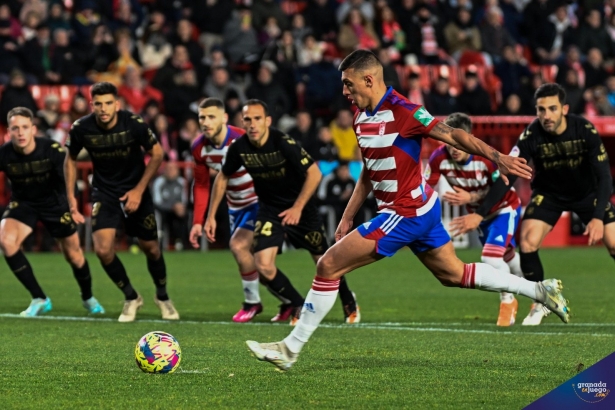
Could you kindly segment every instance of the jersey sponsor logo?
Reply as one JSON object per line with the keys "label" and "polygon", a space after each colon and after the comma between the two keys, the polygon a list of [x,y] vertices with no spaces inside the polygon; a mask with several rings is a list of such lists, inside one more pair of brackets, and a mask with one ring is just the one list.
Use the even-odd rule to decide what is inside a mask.
{"label": "jersey sponsor logo", "polygon": [[386,126],[386,122],[382,121],[379,126],[379,136],[383,136],[385,133]]}
{"label": "jersey sponsor logo", "polygon": [[424,107],[420,107],[414,114],[414,118],[426,127],[434,120],[434,118]]}

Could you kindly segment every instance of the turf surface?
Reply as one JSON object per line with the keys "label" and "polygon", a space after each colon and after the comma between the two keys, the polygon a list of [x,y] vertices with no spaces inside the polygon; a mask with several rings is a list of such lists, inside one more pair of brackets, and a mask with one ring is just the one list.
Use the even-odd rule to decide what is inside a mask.
{"label": "turf surface", "polygon": [[[291,328],[267,323],[277,310],[275,300],[262,289],[265,311],[251,324],[231,324],[230,318],[239,308],[242,297],[237,270],[229,252],[169,253],[165,256],[170,274],[168,291],[182,317],[181,323],[163,323],[153,302],[153,288],[142,255],[120,254],[136,289],[142,293],[146,303],[134,324],[116,323],[122,306],[121,294],[104,274],[94,255],[88,255],[94,282],[94,292],[108,313],[91,319],[81,307],[77,287],[70,270],[59,254],[28,254],[39,280],[55,306],[45,319],[25,319],[13,317],[26,307],[30,297],[5,266],[0,277],[0,324],[2,364],[0,368],[0,396],[3,408],[329,408],[381,408],[520,409],[615,350],[615,310],[612,296],[615,285],[615,265],[602,248],[571,248],[541,251],[547,277],[561,277],[574,315],[571,325],[563,325],[556,317],[548,316],[541,327],[495,327],[499,301],[498,294],[442,287],[408,251],[349,275],[350,286],[357,293],[363,314],[362,325],[352,327],[342,324],[342,312],[339,301],[302,353],[297,363],[286,375],[275,371],[273,366],[255,361],[245,349],[244,340],[273,341],[283,338]],[[134,346],[142,335],[155,329],[172,333],[181,344],[183,355],[180,371],[170,375],[147,375],[138,370],[133,359]],[[315,271],[308,255],[298,250],[281,256],[278,263],[300,291],[306,294]],[[530,301],[520,298],[519,324],[529,310]],[[459,252],[463,260],[479,260],[479,250]]]}

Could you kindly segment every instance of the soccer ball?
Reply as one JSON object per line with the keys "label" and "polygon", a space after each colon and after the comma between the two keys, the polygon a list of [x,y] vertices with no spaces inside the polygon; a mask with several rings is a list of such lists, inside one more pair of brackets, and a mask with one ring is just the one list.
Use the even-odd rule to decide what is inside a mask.
{"label": "soccer ball", "polygon": [[178,342],[171,334],[160,331],[156,331],[145,334],[139,341],[136,346],[135,351],[136,364],[143,372],[150,373],[172,373],[178,368],[181,361],[181,350]]}

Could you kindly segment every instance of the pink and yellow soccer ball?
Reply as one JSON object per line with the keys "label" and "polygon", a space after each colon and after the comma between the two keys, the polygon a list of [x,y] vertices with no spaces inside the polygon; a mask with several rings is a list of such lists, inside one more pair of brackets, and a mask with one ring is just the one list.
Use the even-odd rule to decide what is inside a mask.
{"label": "pink and yellow soccer ball", "polygon": [[136,345],[135,352],[136,364],[144,373],[172,373],[179,367],[181,360],[181,350],[178,342],[171,334],[160,331],[153,331],[143,336]]}

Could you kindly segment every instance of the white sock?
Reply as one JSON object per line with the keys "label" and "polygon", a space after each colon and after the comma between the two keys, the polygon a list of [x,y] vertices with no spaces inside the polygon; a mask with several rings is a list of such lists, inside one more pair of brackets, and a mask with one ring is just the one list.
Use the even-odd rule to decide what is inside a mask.
{"label": "white sock", "polygon": [[311,290],[307,294],[301,313],[300,318],[298,322],[290,334],[284,339],[284,343],[291,352],[296,354],[300,352],[318,326],[331,309],[336,301],[339,288],[340,279],[327,279],[316,276],[313,282]]}
{"label": "white sock", "polygon": [[537,283],[510,274],[510,273],[500,271],[485,263],[474,263],[465,265],[464,273],[461,286],[467,288],[474,288],[487,291],[499,292],[503,291],[523,295],[533,300],[543,299],[545,297],[537,292]]}
{"label": "white sock", "polygon": [[259,291],[259,276],[257,271],[245,273],[241,273],[241,277],[244,295],[245,303],[256,304],[261,302]]}
{"label": "white sock", "polygon": [[[503,256],[495,257],[497,256],[485,256],[484,253],[481,257],[482,262],[487,264],[491,266],[499,271],[506,272],[510,273],[509,267],[505,261],[504,262]],[[500,292],[500,301],[503,303],[512,303],[514,300],[514,295],[510,293],[506,292]],[[502,247],[502,251],[506,250]]]}
{"label": "white sock", "polygon": [[524,276],[521,269],[520,264],[520,257],[519,253],[515,252],[514,257],[510,260],[506,262],[509,268],[511,273],[516,276],[523,278]]}

